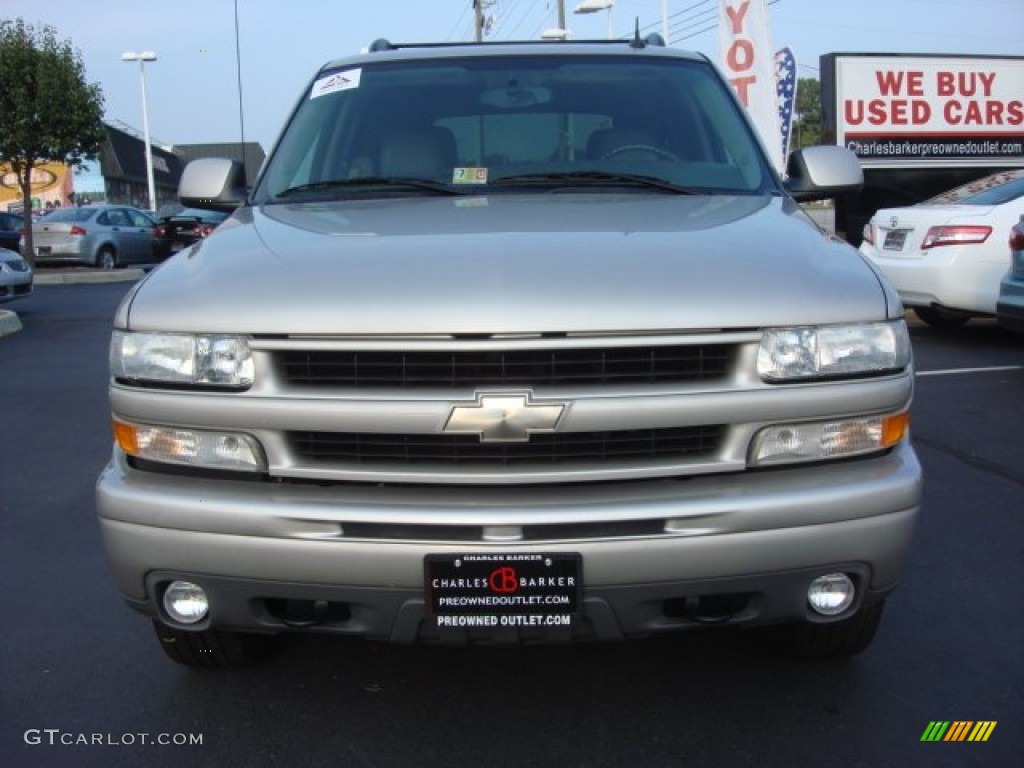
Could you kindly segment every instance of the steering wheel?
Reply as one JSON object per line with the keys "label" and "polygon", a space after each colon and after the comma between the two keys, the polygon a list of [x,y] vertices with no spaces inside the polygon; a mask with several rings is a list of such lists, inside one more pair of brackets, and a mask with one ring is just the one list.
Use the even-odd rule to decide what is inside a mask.
{"label": "steering wheel", "polygon": [[653,155],[659,158],[670,161],[678,161],[678,156],[671,152],[662,148],[653,145],[645,144],[632,144],[618,147],[609,151],[603,155],[602,159],[608,160],[626,152],[637,151],[645,152]]}

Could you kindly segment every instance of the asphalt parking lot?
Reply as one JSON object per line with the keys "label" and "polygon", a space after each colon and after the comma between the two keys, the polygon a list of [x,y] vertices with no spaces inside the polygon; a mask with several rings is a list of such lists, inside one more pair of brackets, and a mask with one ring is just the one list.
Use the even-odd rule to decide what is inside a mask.
{"label": "asphalt parking lot", "polygon": [[[911,432],[926,473],[923,514],[904,582],[891,599],[878,638],[867,652],[844,664],[801,664],[770,657],[738,632],[675,636],[628,644],[510,649],[400,647],[318,637],[297,638],[271,663],[237,672],[204,672],[179,668],[164,658],[146,621],[126,608],[114,592],[93,517],[93,485],[110,452],[106,391],[106,348],[112,313],[130,284],[56,285],[42,283],[32,297],[7,305],[20,315],[22,330],[0,340],[0,404],[6,436],[0,458],[0,564],[6,611],[0,645],[0,765],[9,766],[535,766],[907,766],[1017,766],[1024,751],[1024,616],[1024,463],[1020,460],[1024,422],[1024,339],[978,320],[952,334],[911,323],[918,373]],[[921,738],[933,721],[995,722],[985,743],[928,743]]]}

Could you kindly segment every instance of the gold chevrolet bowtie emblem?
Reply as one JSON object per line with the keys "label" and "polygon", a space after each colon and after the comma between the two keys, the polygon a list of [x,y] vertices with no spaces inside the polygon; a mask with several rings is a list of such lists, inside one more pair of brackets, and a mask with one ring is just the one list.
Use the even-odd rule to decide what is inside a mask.
{"label": "gold chevrolet bowtie emblem", "polygon": [[477,434],[481,442],[527,442],[531,434],[554,432],[566,407],[565,403],[531,403],[529,393],[494,393],[490,394],[478,394],[476,401],[471,403],[458,403],[453,406],[444,429],[445,434]]}

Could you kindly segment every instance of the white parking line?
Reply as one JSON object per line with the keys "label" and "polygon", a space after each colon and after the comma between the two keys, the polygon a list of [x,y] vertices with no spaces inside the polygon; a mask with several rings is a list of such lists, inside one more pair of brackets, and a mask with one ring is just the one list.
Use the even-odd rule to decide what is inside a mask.
{"label": "white parking line", "polygon": [[920,377],[929,376],[952,375],[961,374],[1024,370],[1024,365],[1012,365],[1008,366],[998,366],[967,368],[924,371],[917,371],[916,376]]}

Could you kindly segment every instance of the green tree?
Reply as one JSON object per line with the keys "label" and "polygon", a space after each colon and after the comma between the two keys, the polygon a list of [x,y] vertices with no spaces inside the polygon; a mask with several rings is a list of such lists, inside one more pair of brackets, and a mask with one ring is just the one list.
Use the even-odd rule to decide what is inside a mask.
{"label": "green tree", "polygon": [[793,129],[793,147],[798,148],[819,144],[821,133],[821,92],[819,80],[812,78],[800,78],[798,82]]}
{"label": "green tree", "polygon": [[[103,123],[103,98],[100,86],[86,82],[84,68],[79,54],[68,41],[58,40],[54,28],[47,26],[37,29],[19,20],[0,20],[0,160],[8,164],[17,177],[28,225],[31,207],[31,181],[33,169],[41,163],[62,162],[72,166],[81,165],[87,158],[97,155],[105,138]],[[25,226],[25,257],[33,262],[32,227]]]}

